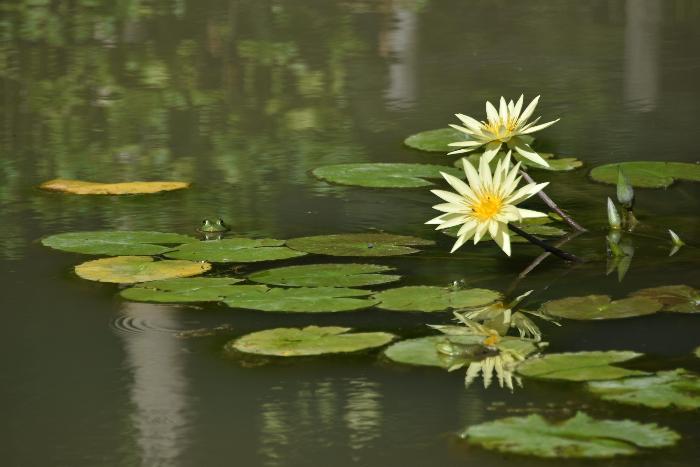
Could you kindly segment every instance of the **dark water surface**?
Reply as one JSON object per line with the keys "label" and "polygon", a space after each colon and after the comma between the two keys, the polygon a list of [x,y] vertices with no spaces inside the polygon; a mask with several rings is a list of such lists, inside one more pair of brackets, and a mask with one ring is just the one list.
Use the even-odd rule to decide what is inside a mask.
{"label": "dark water surface", "polygon": [[[450,257],[450,240],[423,226],[436,200],[427,190],[378,190],[332,186],[311,177],[309,170],[328,163],[397,161],[450,163],[452,158],[410,150],[400,144],[409,133],[447,125],[456,111],[481,116],[485,98],[543,95],[538,113],[563,120],[541,134],[541,148],[582,158],[586,168],[567,174],[535,174],[552,182],[548,192],[592,231],[567,244],[572,252],[595,259],[574,269],[550,258],[514,287],[514,293],[535,289],[532,304],[572,294],[600,293],[620,297],[641,287],[681,283],[698,286],[698,249],[689,245],[669,259],[668,227],[693,244],[699,236],[699,184],[678,183],[666,190],[638,190],[637,213],[642,223],[631,268],[622,282],[604,272],[605,199],[615,188],[588,181],[588,169],[605,162],[643,159],[697,162],[700,118],[700,2],[692,0],[490,1],[444,0],[328,1],[121,0],[29,1],[0,2],[0,278],[3,285],[0,330],[0,464],[10,466],[426,466],[554,465],[548,462],[501,455],[465,445],[454,435],[465,426],[516,412],[542,412],[560,418],[581,408],[596,416],[659,422],[684,434],[680,446],[605,465],[694,465],[700,454],[697,414],[633,408],[595,401],[576,385],[529,381],[514,393],[497,388],[463,387],[463,373],[389,365],[373,355],[252,365],[226,358],[221,347],[232,337],[269,327],[331,324],[390,331],[408,336],[427,334],[424,324],[449,321],[448,313],[429,315],[368,311],[316,316],[268,314],[216,306],[163,306],[126,302],[116,297],[117,287],[77,279],[71,268],[88,257],[44,249],[37,240],[51,233],[95,229],[143,229],[191,233],[204,217],[222,216],[239,235],[289,238],[293,236],[378,229],[436,239],[439,246],[410,257],[378,261],[398,268],[405,284],[447,285],[455,280],[505,291],[540,251],[517,244],[510,260],[492,245],[466,246]],[[699,344],[697,316],[661,314],[652,317],[542,327],[551,350],[629,349],[647,353],[648,368],[700,368],[689,352]],[[39,182],[58,177],[106,181],[181,179],[194,182],[190,190],[160,195],[125,197],[79,197],[38,191]],[[229,324],[234,330],[214,337],[179,339],[176,331]],[[303,258],[289,263],[309,263],[319,258]]]}

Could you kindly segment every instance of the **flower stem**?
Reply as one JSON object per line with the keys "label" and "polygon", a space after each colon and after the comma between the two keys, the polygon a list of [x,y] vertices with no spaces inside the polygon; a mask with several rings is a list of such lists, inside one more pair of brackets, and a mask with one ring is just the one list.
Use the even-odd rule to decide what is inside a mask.
{"label": "flower stem", "polygon": [[[588,230],[580,225],[575,221],[567,214],[542,190],[541,190],[536,194],[544,201],[547,206],[553,210],[567,222],[570,226],[579,231],[584,232]],[[519,174],[529,183],[536,183],[528,173],[521,169],[520,168]]]}
{"label": "flower stem", "polygon": [[542,248],[548,252],[553,254],[567,261],[576,262],[582,262],[582,260],[576,256],[559,249],[550,245],[546,243],[534,236],[526,232],[512,224],[508,224],[509,229],[527,240],[532,243]]}

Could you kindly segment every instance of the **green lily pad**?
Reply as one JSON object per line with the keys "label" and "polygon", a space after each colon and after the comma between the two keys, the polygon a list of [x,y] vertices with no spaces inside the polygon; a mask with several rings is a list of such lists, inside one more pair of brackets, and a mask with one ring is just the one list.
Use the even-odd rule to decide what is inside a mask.
{"label": "green lily pad", "polygon": [[392,341],[396,336],[390,333],[378,332],[351,333],[351,328],[333,326],[329,327],[308,326],[304,328],[278,328],[251,333],[230,342],[226,345],[227,349],[251,354],[286,357],[309,356],[356,352],[380,347]]}
{"label": "green lily pad", "polygon": [[640,405],[653,408],[663,408],[674,407],[686,410],[700,409],[700,378],[696,375],[680,369],[669,371],[662,371],[651,376],[627,378],[619,380],[590,382],[586,384],[587,389],[605,400],[634,405]]}
{"label": "green lily pad", "polygon": [[396,311],[410,311],[433,312],[462,308],[468,308],[487,305],[501,298],[501,294],[493,290],[473,288],[475,289],[453,290],[431,286],[408,286],[385,290],[373,296],[379,301],[378,308]]}
{"label": "green lily pad", "polygon": [[[520,161],[523,166],[535,169],[553,171],[571,171],[581,167],[584,162],[572,157],[564,157],[560,158],[551,153],[544,153],[538,152],[539,155],[549,163],[548,167],[537,164],[513,152],[512,156],[515,161]],[[478,167],[479,161],[483,153],[479,152],[466,156],[473,166]],[[494,157],[490,163],[493,170],[497,163],[506,156],[506,152],[501,151]],[[454,166],[458,168],[462,168],[462,163],[461,158],[454,162]]]}
{"label": "green lily pad", "polygon": [[[468,348],[480,346],[484,342],[485,336],[470,334],[472,335],[452,335],[448,337],[443,335],[430,336],[404,340],[393,344],[385,349],[384,354],[388,359],[396,363],[418,366],[433,366],[447,369],[451,367],[458,358],[462,361],[480,358],[477,348],[476,353],[472,353]],[[513,337],[502,337],[498,345],[498,349],[510,349],[524,356],[531,354],[537,350],[537,346],[532,342]],[[449,342],[458,346],[465,346],[466,354],[458,355],[445,355],[437,350],[438,344]]]}
{"label": "green lily pad", "polygon": [[607,295],[590,295],[579,297],[571,297],[549,301],[543,304],[540,311],[545,314],[575,320],[591,320],[614,319],[641,316],[656,313],[662,309],[662,304],[654,299],[643,297],[632,297],[614,301]]}
{"label": "green lily pad", "polygon": [[517,372],[523,376],[541,379],[575,381],[610,380],[631,376],[648,375],[648,372],[627,369],[611,365],[630,360],[643,355],[632,351],[589,351],[587,352],[563,353],[548,354],[541,357],[527,360],[517,367]]}
{"label": "green lily pad", "polygon": [[247,276],[251,281],[266,284],[293,287],[359,287],[386,283],[398,280],[402,276],[381,274],[383,272],[394,270],[387,266],[371,264],[311,264],[313,265],[292,266],[266,270],[257,272]]}
{"label": "green lily pad", "polygon": [[518,417],[510,417],[470,426],[460,436],[470,442],[491,450],[507,453],[535,456],[545,458],[608,458],[639,453],[641,448],[658,448],[672,446],[680,439],[680,435],[670,429],[653,424],[643,424],[629,420],[601,420],[595,419],[582,412],[578,412],[573,418],[557,423],[548,421],[538,414]]}
{"label": "green lily pad", "polygon": [[75,267],[75,271],[78,276],[84,279],[101,282],[120,283],[135,283],[199,275],[211,269],[211,264],[204,262],[196,262],[177,260],[171,260],[155,261],[152,257],[140,256],[118,256],[85,262]]}
{"label": "green lily pad", "polygon": [[393,163],[350,163],[324,166],[314,169],[312,172],[316,177],[329,182],[345,185],[378,188],[412,188],[430,186],[435,184],[425,179],[442,179],[440,172],[444,172],[459,177],[464,177],[463,172],[448,166],[425,164]]}
{"label": "green lily pad", "polygon": [[672,285],[643,289],[633,293],[632,296],[646,297],[660,302],[663,306],[663,311],[669,311],[687,313],[696,313],[700,312],[700,291],[692,287],[685,285]]}
{"label": "green lily pad", "polygon": [[590,176],[595,181],[611,184],[617,184],[619,168],[622,168],[625,175],[631,184],[635,187],[658,188],[664,188],[669,186],[676,180],[700,181],[700,164],[680,162],[639,161],[637,162],[628,162],[608,164],[591,169]]}
{"label": "green lily pad", "polygon": [[87,231],[85,232],[74,232],[58,234],[47,237],[42,240],[43,245],[56,249],[69,252],[88,254],[113,256],[130,255],[159,255],[173,248],[164,245],[178,245],[198,241],[194,238],[180,234],[145,231]]}
{"label": "green lily pad", "polygon": [[424,131],[411,135],[404,140],[404,144],[412,148],[424,151],[433,152],[439,152],[446,153],[456,149],[447,145],[451,143],[467,139],[465,134],[449,127]]}
{"label": "green lily pad", "polygon": [[270,288],[263,285],[241,285],[233,286],[234,290],[225,297],[224,302],[231,307],[274,312],[307,313],[348,311],[371,307],[376,304],[376,299],[366,297],[373,292],[365,290],[347,288],[331,287]]}
{"label": "green lily pad", "polygon": [[411,246],[431,245],[435,242],[415,237],[380,233],[358,233],[354,234],[337,234],[295,238],[287,241],[287,245],[292,249],[307,253],[335,256],[361,256],[372,257],[401,255],[414,253],[419,251]]}
{"label": "green lily pad", "polygon": [[183,245],[166,254],[168,258],[228,263],[232,262],[243,263],[289,259],[305,255],[305,253],[291,249],[285,246],[285,241],[281,240],[265,238],[261,239],[236,238],[217,240],[201,241]]}
{"label": "green lily pad", "polygon": [[195,277],[193,278],[182,278],[162,280],[149,282],[125,289],[120,294],[123,298],[134,301],[149,302],[176,303],[193,302],[220,301],[230,292],[233,285],[244,280],[236,278],[221,278]]}

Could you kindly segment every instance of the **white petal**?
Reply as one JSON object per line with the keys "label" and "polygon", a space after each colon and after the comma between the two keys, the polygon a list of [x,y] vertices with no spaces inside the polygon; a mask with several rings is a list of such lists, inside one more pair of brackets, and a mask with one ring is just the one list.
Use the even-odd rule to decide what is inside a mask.
{"label": "white petal", "polygon": [[473,150],[477,148],[464,148],[466,149],[461,149],[453,151],[447,153],[447,155],[451,155],[456,154],[465,153],[473,151]]}
{"label": "white petal", "polygon": [[520,116],[518,121],[520,122],[518,123],[524,123],[530,118],[534,111],[538,103],[540,96],[538,95],[537,97],[533,99],[529,105],[528,105]]}
{"label": "white petal", "polygon": [[472,190],[477,190],[480,186],[480,178],[478,173],[471,163],[466,158],[462,158],[463,167],[468,181],[470,186]]}
{"label": "white petal", "polygon": [[475,148],[483,145],[483,143],[478,141],[470,140],[466,140],[468,141],[460,141],[449,143],[448,142],[448,146],[461,147],[468,147]]}
{"label": "white petal", "polygon": [[536,218],[547,217],[547,214],[540,212],[532,210],[524,209],[520,208],[516,208],[519,214],[523,219],[528,218]]}
{"label": "white petal", "polygon": [[487,143],[483,156],[487,161],[487,163],[491,161],[501,148],[502,144],[500,141],[494,141],[488,144]]}
{"label": "white petal", "polygon": [[499,226],[500,224],[496,221],[492,219],[492,220],[488,221],[488,231],[490,236],[494,239],[496,239],[499,231]]}
{"label": "white petal", "polygon": [[476,132],[480,129],[481,125],[481,123],[475,119],[466,115],[462,114],[455,114],[456,117],[463,122],[466,127],[471,130],[475,132]]}
{"label": "white petal", "polygon": [[440,173],[445,179],[458,193],[467,198],[472,202],[476,202],[477,198],[475,194],[470,187],[461,180],[453,176],[443,172]]}
{"label": "white petal", "polygon": [[500,98],[499,107],[499,116],[502,122],[507,122],[508,118],[508,110],[506,102],[503,96]]}
{"label": "white petal", "polygon": [[434,189],[436,190],[431,190],[432,193],[441,198],[449,203],[466,205],[466,201],[463,197],[458,194],[451,192],[440,190]]}
{"label": "white petal", "polygon": [[529,134],[541,130],[550,126],[559,121],[561,119],[556,119],[556,120],[545,123],[538,125],[532,126],[523,131],[518,132],[522,135],[527,134]]}
{"label": "white petal", "polygon": [[462,235],[457,238],[457,239],[450,252],[451,253],[452,253],[462,246],[468,239],[469,241],[470,236]]}
{"label": "white petal", "polygon": [[515,105],[515,106],[513,114],[514,117],[518,117],[522,109],[523,102],[524,96],[522,93]]}
{"label": "white petal", "polygon": [[509,231],[505,225],[501,224],[498,232],[494,239],[501,249],[505,252],[507,256],[511,256],[511,245]]}
{"label": "white petal", "polygon": [[550,183],[545,181],[545,183],[535,184],[529,184],[522,187],[512,195],[504,200],[504,203],[509,204],[515,205],[529,198],[535,194],[540,191]]}
{"label": "white petal", "polygon": [[462,224],[466,220],[466,216],[462,215],[458,217],[451,218],[445,221],[440,225],[435,229],[437,230],[441,230],[456,226]]}
{"label": "white petal", "polygon": [[542,158],[539,154],[531,149],[529,145],[522,143],[515,146],[515,150],[521,155],[527,159],[532,161],[542,166],[549,167],[548,162]]}
{"label": "white petal", "polygon": [[481,184],[481,189],[491,191],[492,189],[492,176],[491,169],[489,164],[490,158],[487,159],[485,154],[481,158],[479,164],[479,176]]}
{"label": "white petal", "polygon": [[488,228],[488,223],[486,222],[480,222],[477,226],[475,231],[474,238],[474,244],[476,245],[481,239],[486,232]]}
{"label": "white petal", "polygon": [[457,234],[459,236],[464,236],[466,235],[469,239],[474,233],[475,228],[476,230],[477,222],[472,219],[467,219],[464,224],[459,230]]}
{"label": "white petal", "polygon": [[449,219],[456,217],[461,217],[461,215],[457,214],[449,213],[451,214],[443,214],[427,221],[425,224],[440,224],[444,222]]}
{"label": "white petal", "polygon": [[450,127],[461,132],[471,136],[473,133],[472,131],[467,128],[459,126],[460,125],[450,124],[449,125]]}
{"label": "white petal", "polygon": [[486,109],[487,117],[490,123],[495,123],[499,122],[499,116],[498,112],[494,106],[488,101],[486,103]]}
{"label": "white petal", "polygon": [[470,211],[466,206],[462,204],[446,203],[435,205],[431,207],[436,210],[447,213],[461,213],[463,214]]}

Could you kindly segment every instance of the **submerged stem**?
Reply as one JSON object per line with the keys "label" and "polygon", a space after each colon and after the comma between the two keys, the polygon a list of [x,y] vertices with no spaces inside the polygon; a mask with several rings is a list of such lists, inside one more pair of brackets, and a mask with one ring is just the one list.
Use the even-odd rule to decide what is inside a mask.
{"label": "submerged stem", "polygon": [[[541,189],[537,194],[545,203],[549,208],[553,210],[567,222],[570,226],[579,231],[584,232],[588,230],[580,225],[575,221],[567,214]],[[521,169],[520,168],[519,174],[529,183],[536,183],[528,173]]]}
{"label": "submerged stem", "polygon": [[576,256],[559,249],[548,244],[534,236],[526,232],[512,224],[508,224],[509,229],[527,240],[532,243],[542,248],[548,252],[553,254],[567,261],[576,262],[581,262],[582,260]]}

